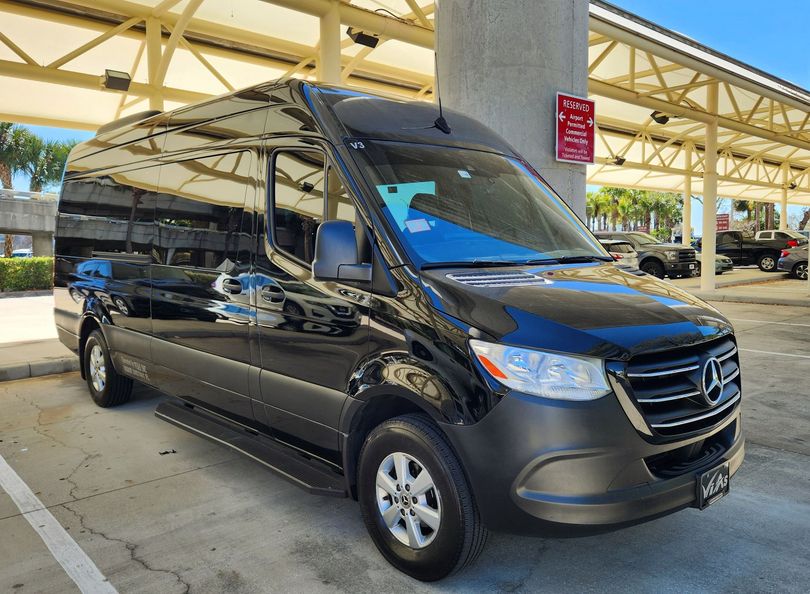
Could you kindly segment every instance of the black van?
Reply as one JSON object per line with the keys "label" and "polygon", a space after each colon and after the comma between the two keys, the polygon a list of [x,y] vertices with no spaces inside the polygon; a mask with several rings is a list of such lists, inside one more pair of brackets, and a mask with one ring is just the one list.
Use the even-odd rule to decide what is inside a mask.
{"label": "black van", "polygon": [[105,407],[127,402],[134,380],[154,386],[172,397],[158,406],[156,416],[245,453],[313,494],[356,498],[375,545],[395,567],[422,580],[437,580],[473,561],[482,550],[489,530],[564,536],[599,533],[651,519],[690,506],[703,508],[724,495],[745,454],[740,423],[741,379],[733,328],[719,312],[670,284],[635,270],[617,268],[601,245],[534,169],[494,132],[463,115],[446,111],[442,121],[434,104],[387,98],[336,87],[285,79],[166,113],[151,112],[110,124],[71,152],[59,204],[55,273],[55,316],[61,341],[78,353],[93,400]]}

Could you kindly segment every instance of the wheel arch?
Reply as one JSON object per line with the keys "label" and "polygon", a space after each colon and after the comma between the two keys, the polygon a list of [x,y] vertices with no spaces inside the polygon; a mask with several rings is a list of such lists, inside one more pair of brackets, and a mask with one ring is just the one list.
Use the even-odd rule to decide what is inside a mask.
{"label": "wheel arch", "polygon": [[408,414],[418,414],[426,416],[443,436],[450,442],[441,427],[436,411],[392,386],[388,386],[387,389],[382,389],[374,394],[363,399],[351,398],[344,409],[341,421],[341,429],[343,469],[348,491],[357,500],[356,477],[359,455],[366,438],[373,429],[389,419]]}
{"label": "wheel arch", "polygon": [[87,339],[92,332],[97,329],[103,333],[101,325],[98,319],[91,315],[85,315],[80,324],[79,335],[79,352],[80,372],[82,379],[86,379],[86,376],[84,362],[84,350]]}

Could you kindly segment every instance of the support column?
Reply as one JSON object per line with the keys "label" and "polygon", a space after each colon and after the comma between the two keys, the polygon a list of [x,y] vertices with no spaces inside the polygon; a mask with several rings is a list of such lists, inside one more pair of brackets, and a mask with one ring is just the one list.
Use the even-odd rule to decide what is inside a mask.
{"label": "support column", "polygon": [[701,280],[700,287],[702,291],[715,291],[715,285],[716,223],[717,188],[717,140],[718,124],[717,120],[718,100],[718,83],[712,83],[707,88],[707,111],[713,116],[711,122],[706,125],[705,138],[704,170],[703,183],[702,250]]}
{"label": "support column", "polygon": [[320,35],[319,56],[317,68],[317,77],[322,82],[340,84],[341,65],[340,16],[338,1],[332,1],[329,9],[320,19]]}
{"label": "support column", "polygon": [[781,196],[780,219],[779,230],[786,230],[788,223],[788,185],[789,171],[788,164],[786,161],[782,166],[782,183]]}
{"label": "support column", "polygon": [[510,0],[507,10],[501,2],[483,2],[479,0],[442,0],[438,3],[437,18],[438,81],[443,105],[460,111],[479,120],[499,133],[533,165],[584,221],[585,214],[586,166],[555,161],[555,99],[558,91],[586,97],[588,68],[588,0]]}
{"label": "support column", "polygon": [[682,214],[682,244],[688,248],[691,244],[691,221],[692,211],[691,207],[692,185],[692,178],[691,174],[692,168],[692,147],[691,143],[687,143],[685,149],[685,157],[687,174],[684,178],[683,207]]}
{"label": "support column", "polygon": [[53,256],[53,233],[37,233],[32,235],[32,247],[33,255],[37,257],[49,257]]}
{"label": "support column", "polygon": [[159,19],[152,17],[146,19],[146,46],[147,62],[148,84],[155,86],[149,98],[150,109],[163,111],[164,107],[162,88],[162,84],[158,86],[156,83],[162,55],[162,38],[161,25]]}

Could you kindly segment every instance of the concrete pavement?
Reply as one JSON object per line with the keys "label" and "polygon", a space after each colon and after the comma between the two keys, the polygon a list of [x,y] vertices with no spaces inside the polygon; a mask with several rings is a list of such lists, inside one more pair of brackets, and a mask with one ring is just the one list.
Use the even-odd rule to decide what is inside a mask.
{"label": "concrete pavement", "polygon": [[0,299],[0,381],[12,380],[77,370],[79,366],[78,358],[58,341],[53,318],[53,295],[47,295],[25,297],[11,297]]}
{"label": "concrete pavement", "polygon": [[[810,541],[805,537],[810,530],[810,403],[803,385],[810,371],[810,348],[804,340],[810,321],[810,312],[803,308],[719,304],[737,327],[745,386],[744,426],[748,439],[747,460],[733,480],[730,495],[702,513],[692,508],[641,526],[598,537],[564,540],[494,535],[477,564],[461,574],[434,585],[419,584],[389,568],[368,539],[355,502],[309,496],[249,460],[160,421],[151,414],[162,396],[141,386],[132,402],[117,409],[96,409],[77,373],[0,384],[0,453],[120,592],[350,592],[591,591],[620,590],[632,592],[804,592],[810,580]],[[70,592],[76,588],[7,496],[0,493],[0,591]]]}

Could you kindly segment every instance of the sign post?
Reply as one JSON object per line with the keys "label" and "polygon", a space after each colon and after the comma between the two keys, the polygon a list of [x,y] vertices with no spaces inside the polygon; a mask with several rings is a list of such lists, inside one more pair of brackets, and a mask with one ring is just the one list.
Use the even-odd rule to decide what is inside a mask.
{"label": "sign post", "polygon": [[730,215],[727,213],[717,214],[716,221],[716,231],[728,231],[730,227]]}
{"label": "sign post", "polygon": [[593,164],[595,155],[595,101],[558,92],[556,99],[556,161],[587,164]]}

